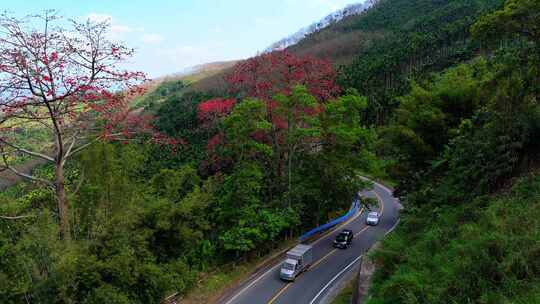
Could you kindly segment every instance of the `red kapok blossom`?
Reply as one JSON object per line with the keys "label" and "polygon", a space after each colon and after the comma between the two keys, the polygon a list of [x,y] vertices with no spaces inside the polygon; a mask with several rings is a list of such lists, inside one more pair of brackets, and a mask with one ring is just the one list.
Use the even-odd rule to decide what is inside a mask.
{"label": "red kapok blossom", "polygon": [[229,99],[215,98],[217,99],[212,99],[205,102],[199,104],[198,109],[198,119],[203,123],[210,123],[217,119],[222,118],[229,114],[232,110],[236,102],[234,99]]}

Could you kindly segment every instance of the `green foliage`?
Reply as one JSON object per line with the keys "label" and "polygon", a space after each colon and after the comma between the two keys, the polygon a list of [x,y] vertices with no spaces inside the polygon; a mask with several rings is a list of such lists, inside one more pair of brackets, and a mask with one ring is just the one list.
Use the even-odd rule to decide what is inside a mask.
{"label": "green foliage", "polygon": [[179,137],[191,143],[195,143],[200,142],[197,132],[198,121],[197,120],[197,108],[198,104],[211,98],[211,96],[207,94],[195,92],[188,92],[181,95],[171,95],[166,97],[163,103],[156,112],[157,118],[154,124],[159,130],[171,136]]}
{"label": "green foliage", "polygon": [[152,186],[156,191],[158,195],[162,196],[174,202],[178,202],[188,194],[192,192],[194,188],[199,186],[201,182],[196,170],[188,165],[179,170],[167,169],[162,169],[159,173],[155,175],[150,182]]}
{"label": "green foliage", "polygon": [[537,303],[537,293],[539,286],[540,264],[537,256],[540,251],[537,232],[540,227],[539,215],[540,193],[540,177],[525,178],[514,186],[512,192],[501,197],[480,197],[461,206],[434,213],[426,208],[419,212],[405,216],[402,227],[384,243],[384,248],[376,252],[374,257],[381,268],[377,273],[372,291],[373,299],[368,303]]}
{"label": "green foliage", "polygon": [[[107,300],[112,303],[155,303],[173,292],[185,293],[194,285],[198,273],[220,265],[230,259],[268,252],[285,233],[296,227],[307,226],[349,206],[352,197],[363,184],[352,178],[355,168],[369,163],[367,151],[352,155],[353,147],[358,151],[372,144],[374,132],[359,126],[361,113],[366,107],[366,100],[351,93],[335,101],[329,101],[323,114],[314,98],[303,87],[297,87],[291,96],[278,96],[274,112],[289,118],[289,128],[282,139],[294,153],[295,168],[290,176],[294,191],[271,196],[268,185],[277,182],[268,170],[275,149],[264,138],[264,133],[271,129],[266,104],[257,100],[244,100],[223,120],[224,142],[218,153],[232,163],[227,170],[211,177],[201,177],[193,161],[177,159],[170,152],[150,145],[99,143],[88,148],[67,171],[69,196],[72,203],[72,220],[73,242],[65,243],[55,238],[57,228],[54,200],[50,191],[23,186],[0,195],[2,214],[26,214],[37,217],[13,222],[0,222],[0,252],[4,252],[0,271],[1,295],[10,303],[17,303],[26,298],[49,303],[96,303]],[[38,170],[40,175],[52,174],[48,168]],[[321,138],[322,150],[316,147],[315,138]],[[315,202],[320,202],[318,209],[313,209]],[[318,169],[310,172],[310,166]],[[325,176],[317,176],[324,170]]]}
{"label": "green foliage", "polygon": [[239,252],[246,252],[254,250],[258,246],[263,246],[273,239],[285,228],[289,226],[287,212],[269,209],[264,207],[261,197],[263,176],[261,169],[258,165],[251,163],[243,163],[238,166],[231,175],[225,177],[219,196],[218,204],[216,207],[216,221],[223,227],[227,227],[225,231],[221,233],[220,240],[224,249]]}
{"label": "green foliage", "polygon": [[[55,214],[43,208],[43,205],[55,206],[49,191],[33,190],[2,207],[2,214],[11,209],[19,211],[32,210],[35,218],[0,222],[0,251],[5,252],[2,256],[0,278],[2,285],[0,294],[5,303],[19,303],[25,299],[38,302],[53,303],[98,303],[107,297],[107,303],[159,303],[160,299],[174,291],[187,291],[195,282],[195,274],[186,263],[191,254],[196,254],[197,244],[209,227],[204,210],[210,202],[209,196],[210,186],[202,185],[195,171],[187,166],[176,171],[164,171],[154,178],[151,187],[141,187],[144,183],[139,176],[148,155],[140,146],[99,144],[82,154],[79,164],[84,177],[79,193],[72,193],[74,240],[68,243],[57,240],[58,228]],[[171,180],[163,180],[163,174],[171,174]]]}
{"label": "green foliage", "polygon": [[440,155],[451,138],[455,137],[461,124],[464,119],[470,119],[477,110],[486,105],[486,98],[485,87],[494,76],[487,62],[483,58],[466,65],[460,65],[447,71],[422,85],[413,83],[411,91],[408,95],[399,98],[400,105],[395,112],[395,121],[380,131],[382,140],[379,144],[379,149],[382,154],[394,160],[389,167],[392,177],[403,182],[401,187],[406,190],[411,181],[411,173],[421,173],[430,167],[430,162]]}
{"label": "green foliage", "polygon": [[[186,91],[186,87],[179,81],[165,82],[138,102],[156,116],[155,124],[162,132],[185,141],[185,145],[173,148],[133,143],[126,144],[100,143],[85,151],[67,171],[73,242],[59,241],[56,209],[51,191],[23,184],[0,193],[0,214],[24,214],[32,216],[15,221],[0,221],[0,297],[3,303],[156,303],[173,292],[184,294],[194,287],[201,272],[270,251],[280,240],[325,221],[348,208],[354,195],[367,184],[357,177],[359,173],[383,174],[382,163],[396,182],[406,207],[400,227],[374,256],[380,266],[374,282],[372,303],[536,303],[540,294],[538,254],[540,180],[536,176],[517,183],[509,194],[492,195],[537,159],[540,150],[539,57],[537,50],[538,4],[532,0],[508,0],[502,10],[494,11],[503,0],[475,1],[381,0],[374,8],[347,22],[350,32],[365,31],[370,38],[353,64],[343,69],[341,77],[343,88],[354,87],[336,100],[317,101],[302,85],[266,101],[249,99],[236,103],[230,114],[212,128],[202,128],[197,118],[198,104],[214,96]],[[484,58],[473,59],[479,52],[480,41],[500,44],[500,48]],[[471,41],[467,28],[485,14],[471,30],[478,41]],[[38,169],[39,176],[52,175],[49,167]],[[504,42],[493,35],[500,32]],[[386,124],[380,129],[368,126]],[[375,150],[384,158],[378,161]]]}
{"label": "green foliage", "polygon": [[351,29],[378,32],[383,33],[383,38],[376,39],[359,53],[356,60],[351,64],[342,68],[340,84],[344,87],[353,87],[359,90],[360,94],[367,96],[369,100],[369,107],[365,117],[369,122],[380,125],[387,122],[397,104],[395,98],[408,92],[410,88],[410,80],[422,81],[432,72],[438,72],[455,64],[471,59],[475,54],[476,44],[469,39],[468,28],[478,16],[499,6],[503,0],[476,0],[442,1],[420,0],[411,1],[405,0],[383,0],[358,18],[357,22],[350,25]]}
{"label": "green foliage", "polygon": [[233,112],[225,118],[223,123],[225,131],[225,139],[227,143],[225,154],[232,157],[237,162],[242,162],[255,159],[262,156],[263,157],[268,156],[272,153],[270,147],[266,144],[256,140],[252,135],[258,132],[265,132],[271,129],[271,125],[266,119],[266,108],[264,102],[257,100],[245,100],[234,108]]}
{"label": "green foliage", "polygon": [[129,304],[130,302],[129,298],[119,290],[112,286],[108,285],[104,285],[94,290],[88,298],[84,300],[83,304],[99,304],[103,303],[120,304]]}
{"label": "green foliage", "polygon": [[[381,149],[393,156],[395,163],[390,169],[400,182],[399,190],[407,207],[400,227],[374,256],[380,266],[373,285],[371,303],[537,303],[540,284],[538,258],[538,207],[540,195],[540,179],[534,169],[538,162],[540,106],[538,102],[538,55],[526,44],[516,44],[501,48],[487,59],[483,59],[449,70],[426,85],[414,85],[411,93],[400,99],[401,104],[396,113],[396,121],[382,132]],[[489,37],[498,28],[505,38],[503,19],[515,13],[536,16],[538,8],[526,1],[508,1],[504,9],[493,13],[482,19],[473,29],[478,37]],[[538,24],[523,22],[521,32],[533,31]],[[522,4],[532,10],[524,13]],[[511,191],[507,191],[509,183],[514,185]],[[517,183],[514,177],[524,175]],[[513,27],[513,22],[508,22],[509,29]]]}
{"label": "green foliage", "polygon": [[210,136],[207,131],[200,128],[197,116],[198,104],[211,98],[211,94],[193,92],[189,91],[182,94],[173,94],[165,97],[163,102],[156,111],[156,119],[154,123],[155,127],[160,131],[172,137],[183,140],[185,143],[179,148],[178,153],[173,153],[169,150],[159,147],[152,153],[153,161],[155,161],[154,167],[171,167],[180,166],[188,162],[199,162],[205,157],[205,145]]}
{"label": "green foliage", "polygon": [[184,93],[187,87],[182,81],[176,80],[166,80],[162,82],[155,88],[150,89],[150,91],[141,97],[137,98],[134,102],[134,106],[138,108],[144,108],[149,111],[153,111],[170,96],[181,97]]}
{"label": "green foliage", "polygon": [[366,99],[357,95],[355,91],[349,91],[346,95],[325,104],[325,108],[320,117],[320,126],[321,140],[320,153],[313,153],[313,150],[305,151],[301,157],[302,161],[301,165],[293,178],[293,190],[291,195],[295,208],[301,208],[301,216],[317,225],[331,217],[337,211],[346,211],[350,206],[351,198],[360,190],[367,186],[362,180],[357,177],[360,172],[374,172],[378,170],[378,161],[372,152],[376,137],[375,131],[362,125],[361,117],[362,112],[366,107]]}
{"label": "green foliage", "polygon": [[[53,142],[53,135],[50,129],[42,128],[42,125],[38,123],[29,124],[24,127],[19,127],[15,129],[10,139],[13,145],[33,151],[45,151],[49,149]],[[22,153],[18,153],[16,156],[12,155],[7,157],[11,165],[23,163],[28,161],[32,158]]]}
{"label": "green foliage", "polygon": [[540,17],[538,13],[540,10],[540,3],[535,0],[506,0],[503,9],[494,12],[486,15],[479,19],[471,29],[473,36],[486,42],[497,42],[504,38],[508,38],[512,39],[518,37],[522,37],[531,41],[537,45],[540,41]]}

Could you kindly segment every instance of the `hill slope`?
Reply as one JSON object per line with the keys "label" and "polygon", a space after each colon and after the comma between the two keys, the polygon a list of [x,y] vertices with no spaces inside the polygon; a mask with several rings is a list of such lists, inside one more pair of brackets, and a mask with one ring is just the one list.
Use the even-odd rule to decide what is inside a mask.
{"label": "hill slope", "polygon": [[215,62],[198,65],[188,69],[187,71],[174,75],[180,80],[184,82],[189,84],[220,73],[221,72],[234,66],[238,61],[234,60],[233,61],[229,61]]}
{"label": "hill slope", "polygon": [[[371,113],[373,122],[380,123],[386,120],[393,106],[393,98],[409,90],[409,79],[419,79],[431,72],[440,71],[457,63],[466,61],[473,57],[478,47],[469,40],[468,28],[477,17],[500,6],[503,0],[460,0],[456,1],[428,0],[379,0],[371,4],[366,11],[359,9],[352,15],[345,15],[321,29],[311,32],[299,41],[293,39],[296,44],[290,46],[286,49],[298,55],[308,55],[331,60],[337,66],[341,66],[343,71],[341,81],[342,87],[354,87],[362,93],[373,99]],[[221,80],[228,70],[200,80],[192,86],[196,91],[224,91],[226,84]],[[279,45],[280,48],[288,43]]]}
{"label": "hill slope", "polygon": [[321,57],[327,57],[342,65],[342,71],[340,84],[344,87],[353,87],[371,99],[370,118],[374,124],[382,124],[387,120],[392,109],[395,105],[395,97],[405,93],[409,90],[410,80],[421,80],[432,72],[437,72],[456,64],[471,59],[477,51],[477,45],[470,41],[468,29],[476,18],[498,7],[503,0],[472,0],[444,1],[422,0],[413,1],[403,0],[381,0],[361,15],[349,17],[319,32],[313,34],[289,49],[297,54],[309,54]]}
{"label": "hill slope", "polygon": [[357,15],[361,13],[370,7],[375,1],[372,0],[361,3],[348,5],[348,6],[329,15],[319,21],[312,24],[311,25],[300,30],[294,34],[279,41],[273,44],[263,52],[269,52],[282,50],[287,48],[296,44],[302,40],[309,35],[320,31],[327,27],[337,23],[343,19],[350,16]]}

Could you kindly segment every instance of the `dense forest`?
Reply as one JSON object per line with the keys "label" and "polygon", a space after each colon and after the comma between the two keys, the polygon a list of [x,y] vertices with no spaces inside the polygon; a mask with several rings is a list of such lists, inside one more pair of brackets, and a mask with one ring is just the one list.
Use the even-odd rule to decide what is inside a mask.
{"label": "dense forest", "polygon": [[392,160],[388,172],[399,181],[399,193],[405,200],[407,208],[401,226],[394,235],[384,242],[383,249],[373,254],[380,268],[376,275],[370,303],[538,303],[540,298],[539,287],[540,265],[537,258],[540,248],[536,231],[540,228],[536,214],[539,202],[540,106],[538,102],[540,94],[540,55],[538,30],[540,5],[537,1],[509,0],[501,9],[478,18],[470,29],[473,39],[485,47],[486,56],[480,56],[433,76],[428,80],[412,84],[411,91],[401,97],[392,122],[381,129],[380,154]]}
{"label": "dense forest", "polygon": [[[356,176],[366,174],[393,181],[404,206],[400,226],[372,256],[378,266],[368,303],[540,303],[540,256],[538,211],[540,202],[540,32],[540,4],[535,0],[446,1],[432,0],[380,0],[370,9],[312,35],[289,50],[260,55],[236,64],[221,81],[227,86],[201,92],[178,80],[167,80],[133,102],[134,107],[152,117],[153,134],[119,140],[98,140],[65,164],[65,185],[69,208],[69,239],[62,235],[56,193],[49,188],[27,181],[0,192],[0,303],[157,303],[174,292],[185,295],[204,283],[204,275],[231,263],[243,264],[274,250],[279,244],[346,211],[357,191],[370,186]],[[330,36],[358,38],[353,58],[338,68],[314,46]],[[38,166],[33,175],[44,180],[55,177],[54,165]],[[16,137],[32,136],[33,130]]]}
{"label": "dense forest", "polygon": [[[347,211],[358,190],[367,185],[357,174],[379,170],[374,152],[376,137],[375,130],[362,123],[361,117],[368,101],[352,90],[342,92],[336,84],[336,73],[330,62],[307,56],[299,57],[286,52],[277,52],[248,60],[236,66],[226,80],[231,89],[229,95],[189,92],[181,81],[167,81],[145,95],[134,100],[135,111],[154,115],[152,125],[154,132],[136,137],[130,136],[131,129],[120,131],[121,139],[115,136],[116,126],[105,123],[107,134],[75,155],[62,167],[55,163],[42,166],[34,172],[32,178],[37,183],[21,183],[0,193],[1,268],[0,277],[0,295],[3,303],[35,302],[40,303],[157,303],[172,293],[184,294],[193,289],[204,273],[231,263],[241,263],[270,252],[284,240],[294,238],[304,231]],[[56,188],[59,168],[63,172],[61,184],[67,195],[60,202]],[[69,206],[68,212],[60,216],[58,206]],[[125,119],[138,122],[142,116],[133,118],[132,114]],[[50,181],[51,187],[44,187],[39,182]],[[58,225],[64,218],[66,225]]]}

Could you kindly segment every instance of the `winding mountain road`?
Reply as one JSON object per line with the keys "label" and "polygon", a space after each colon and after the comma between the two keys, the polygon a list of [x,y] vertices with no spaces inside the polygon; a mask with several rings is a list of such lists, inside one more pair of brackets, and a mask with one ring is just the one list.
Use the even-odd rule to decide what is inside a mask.
{"label": "winding mountain road", "polygon": [[[279,267],[281,263],[271,265],[266,269],[261,271],[246,282],[235,292],[227,298],[221,301],[221,304],[314,304],[319,303],[333,285],[337,283],[359,261],[361,256],[373,245],[387,234],[393,230],[399,221],[399,201],[392,196],[392,191],[380,184],[374,183],[373,190],[364,192],[361,196],[374,197],[379,200],[381,217],[380,224],[374,227],[365,225],[366,212],[359,212],[338,229],[313,242],[313,254],[314,262],[309,270],[301,275],[292,283],[287,283],[280,280],[279,275]],[[341,229],[350,229],[356,234],[351,246],[346,250],[332,248],[332,242]]]}

